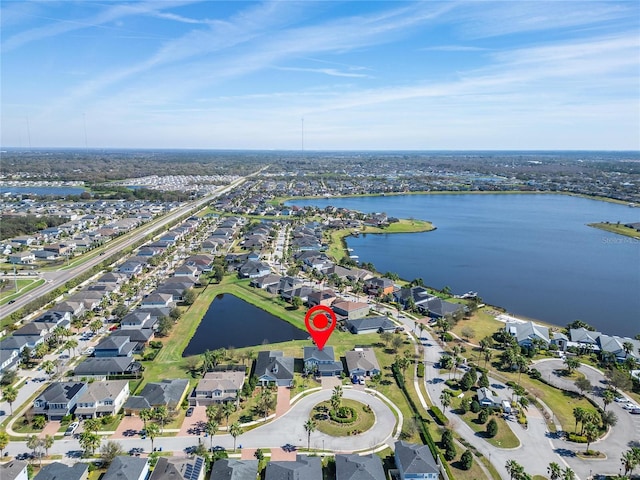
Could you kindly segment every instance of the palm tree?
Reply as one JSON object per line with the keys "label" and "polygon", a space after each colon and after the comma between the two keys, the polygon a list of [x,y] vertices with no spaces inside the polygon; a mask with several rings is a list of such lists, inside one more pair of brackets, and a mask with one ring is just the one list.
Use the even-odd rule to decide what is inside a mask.
{"label": "palm tree", "polygon": [[599,434],[597,426],[594,423],[588,422],[584,429],[584,434],[587,440],[587,445],[586,452],[589,452],[589,447],[592,442],[598,438],[598,434]]}
{"label": "palm tree", "polygon": [[626,358],[629,354],[629,353],[633,351],[634,347],[632,343],[628,341],[624,341],[626,342],[623,342],[622,346],[625,352],[625,356]]}
{"label": "palm tree", "polygon": [[312,419],[310,418],[304,424],[305,431],[307,432],[308,442],[308,450],[310,450],[310,439],[311,433],[315,431],[317,427],[317,423]]}
{"label": "palm tree", "polygon": [[164,429],[164,423],[168,417],[168,411],[166,406],[162,405],[157,407],[156,407],[153,412],[153,417],[161,422],[161,426],[163,432]]}
{"label": "palm tree", "polygon": [[275,407],[276,400],[272,394],[271,390],[264,390],[260,396],[257,407],[263,413],[265,418],[267,417],[270,410]]}
{"label": "palm tree", "polygon": [[446,411],[446,409],[451,403],[451,394],[447,391],[443,391],[440,396],[441,403],[443,407],[443,410]]}
{"label": "palm tree", "polygon": [[548,475],[549,473],[550,480],[558,480],[561,478],[562,474],[562,469],[558,463],[554,462],[550,463],[547,469]]}
{"label": "palm tree", "polygon": [[575,472],[571,469],[572,468],[567,467],[563,470],[563,480],[575,480],[576,478]]}
{"label": "palm tree", "polygon": [[94,334],[98,332],[102,327],[103,326],[101,321],[97,319],[89,323],[89,328]]}
{"label": "palm tree", "polygon": [[580,366],[580,362],[575,358],[571,357],[565,357],[564,362],[568,373],[571,374]]}
{"label": "palm tree", "polygon": [[233,437],[234,441],[234,446],[233,450],[235,451],[236,449],[236,445],[237,437],[239,437],[243,432],[243,430],[239,422],[235,421],[231,426],[229,432],[232,437]]}
{"label": "palm tree", "polygon": [[511,480],[518,478],[523,472],[524,474],[524,467],[519,464],[514,460],[508,460],[505,465],[505,467],[510,476]]}
{"label": "palm tree", "polygon": [[4,450],[7,446],[9,443],[9,436],[6,432],[2,431],[0,431],[0,457],[4,455]]}
{"label": "palm tree", "polygon": [[41,363],[41,367],[50,377],[55,370],[55,365],[53,361],[49,360],[46,360]]}
{"label": "palm tree", "polygon": [[418,328],[420,332],[420,338],[422,339],[424,331],[426,328],[424,324],[423,323],[419,323],[418,326]]}
{"label": "palm tree", "polygon": [[584,419],[586,412],[584,408],[580,407],[575,407],[573,410],[573,415],[575,419],[575,426],[574,433],[578,432],[577,431],[577,427],[578,423],[582,422]]}
{"label": "palm tree", "polygon": [[10,406],[11,415],[13,415],[12,405],[15,400],[16,400],[18,395],[18,391],[15,387],[11,386],[6,386],[2,391],[2,400],[7,402]]}
{"label": "palm tree", "polygon": [[220,404],[211,404],[213,405],[208,405],[206,408],[206,416],[208,420],[208,421],[220,419],[221,409],[219,405]]}
{"label": "palm tree", "polygon": [[489,362],[490,361],[493,355],[493,353],[491,350],[487,350],[484,352],[484,356],[485,366],[486,368],[487,362]]}
{"label": "palm tree", "polygon": [[152,419],[153,417],[153,413],[151,409],[144,409],[140,410],[139,415],[139,416],[142,421],[143,421],[144,428],[146,431],[147,427],[147,421]]}
{"label": "palm tree", "polygon": [[158,425],[154,423],[150,423],[146,428],[146,435],[151,441],[151,451],[153,451],[154,444],[154,440],[160,433],[160,429]]}
{"label": "palm tree", "polygon": [[78,345],[78,341],[75,339],[69,339],[64,343],[63,348],[63,349],[68,351],[70,356],[72,356],[72,350],[73,350],[75,355],[75,350]]}
{"label": "palm tree", "polygon": [[207,421],[204,428],[205,432],[209,435],[210,439],[210,447],[212,447],[213,440],[213,436],[214,436],[218,429],[218,423],[214,420],[212,419]]}
{"label": "palm tree", "polygon": [[607,406],[611,403],[612,403],[615,398],[615,393],[614,391],[610,389],[605,389],[602,395],[604,407],[603,410],[606,411]]}
{"label": "palm tree", "polygon": [[225,402],[222,408],[222,411],[226,418],[226,426],[228,427],[229,420],[229,416],[235,412],[236,411],[236,407],[234,403],[232,402]]}
{"label": "palm tree", "polygon": [[629,450],[624,452],[621,458],[621,462],[624,468],[624,475],[626,476],[633,471],[633,470],[637,465],[640,460],[635,454],[633,450]]}
{"label": "palm tree", "polygon": [[45,450],[45,456],[48,456],[48,450],[53,446],[54,442],[54,437],[51,435],[46,434],[41,440],[41,444]]}

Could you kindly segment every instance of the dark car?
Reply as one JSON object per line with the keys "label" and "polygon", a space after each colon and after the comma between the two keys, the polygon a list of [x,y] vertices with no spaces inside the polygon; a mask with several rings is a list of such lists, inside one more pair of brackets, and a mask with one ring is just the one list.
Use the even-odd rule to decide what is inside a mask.
{"label": "dark car", "polygon": [[193,407],[189,407],[186,412],[186,416],[189,417],[191,417],[193,415],[194,409]]}

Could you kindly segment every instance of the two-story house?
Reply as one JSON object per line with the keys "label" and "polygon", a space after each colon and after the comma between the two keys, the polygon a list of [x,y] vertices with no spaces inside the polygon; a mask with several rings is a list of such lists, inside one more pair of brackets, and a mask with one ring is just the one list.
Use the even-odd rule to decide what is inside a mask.
{"label": "two-story house", "polygon": [[74,413],[79,399],[87,390],[87,384],[83,382],[55,382],[48,386],[34,401],[32,413],[35,415],[44,415],[49,420],[58,420],[67,415]]}
{"label": "two-story house", "polygon": [[203,405],[210,405],[215,403],[234,402],[238,401],[238,395],[245,381],[245,371],[243,369],[234,371],[219,371],[207,372],[195,388],[190,399],[190,405],[196,406]]}
{"label": "two-story house", "polygon": [[119,412],[130,395],[129,384],[129,380],[113,380],[101,382],[93,382],[89,384],[87,389],[79,399],[75,413],[79,418],[92,418],[109,415],[114,415]]}
{"label": "two-story house", "polygon": [[343,371],[343,365],[341,361],[335,361],[334,351],[332,346],[325,346],[321,351],[315,346],[308,346],[303,348],[304,368],[307,373],[313,373],[320,376],[339,376]]}

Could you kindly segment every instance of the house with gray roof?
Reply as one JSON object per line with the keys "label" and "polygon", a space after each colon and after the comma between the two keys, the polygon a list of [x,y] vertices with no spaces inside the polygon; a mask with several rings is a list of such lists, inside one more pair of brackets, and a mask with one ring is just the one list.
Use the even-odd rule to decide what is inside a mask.
{"label": "house with gray roof", "polygon": [[60,462],[55,462],[43,466],[33,480],[87,480],[89,471],[88,469],[89,465],[88,463],[79,462],[72,465],[67,465]]}
{"label": "house with gray roof", "polygon": [[582,349],[593,351],[599,351],[600,347],[598,343],[598,338],[602,335],[601,332],[593,331],[581,327],[576,329],[569,329],[569,336],[572,343],[573,344]]}
{"label": "house with gray roof", "polygon": [[139,395],[129,397],[124,406],[126,415],[137,414],[140,410],[145,409],[154,408],[160,406],[165,406],[170,410],[174,410],[179,407],[188,392],[189,382],[187,379],[166,379],[159,382],[155,382],[147,383]]}
{"label": "house with gray roof", "polygon": [[322,462],[320,457],[314,457],[297,455],[295,461],[273,461],[268,463],[266,469],[265,480],[322,480]]}
{"label": "house with gray roof", "polygon": [[[617,361],[622,362],[626,360],[629,356],[638,360],[640,356],[638,352],[640,348],[640,341],[626,337],[612,336],[602,334],[598,338],[598,344],[602,352],[604,352],[615,355]],[[628,350],[624,347],[627,346]]]}
{"label": "house with gray roof", "polygon": [[395,452],[394,456],[396,464],[401,480],[409,479],[430,480],[438,480],[440,469],[428,446],[424,445],[411,444],[400,440],[395,442]]}
{"label": "house with gray roof", "polygon": [[232,401],[234,402],[238,399],[238,395],[245,381],[245,372],[244,367],[242,369],[234,370],[207,372],[195,388],[189,400],[190,405],[196,406],[203,405],[207,406],[212,404]]}
{"label": "house with gray roof", "polygon": [[369,317],[345,320],[345,324],[349,331],[354,334],[380,333],[385,331],[388,332],[393,332],[398,327],[386,316],[377,316],[373,317]]}
{"label": "house with gray roof", "polygon": [[32,412],[35,415],[43,415],[49,420],[59,420],[66,415],[74,413],[78,401],[87,389],[87,384],[84,382],[55,382],[51,384],[34,400]]}
{"label": "house with gray roof", "polygon": [[294,376],[294,358],[284,356],[282,351],[262,351],[258,353],[255,366],[254,374],[258,379],[259,383],[264,386],[271,384],[275,384],[278,386],[291,386]]}
{"label": "house with gray roof", "polygon": [[27,469],[28,463],[24,461],[16,460],[12,460],[0,465],[0,478],[3,480],[28,480],[29,478]]}
{"label": "house with gray roof", "polygon": [[310,373],[312,372],[320,376],[339,376],[343,371],[343,365],[341,361],[336,361],[333,348],[332,346],[326,346],[321,350],[316,346],[308,346],[303,349],[304,368],[306,372]]}
{"label": "house with gray roof", "polygon": [[128,336],[113,336],[109,335],[100,341],[95,347],[94,353],[95,357],[118,357],[122,356],[127,357],[131,357],[136,346],[136,343],[130,341]]}
{"label": "house with gray roof", "polygon": [[117,336],[124,336],[130,339],[128,340],[136,344],[134,349],[134,353],[141,352],[145,347],[149,341],[153,338],[155,333],[153,329],[147,328],[142,329],[119,329],[112,332],[110,336],[114,337]]}
{"label": "house with gray roof", "polygon": [[351,378],[362,379],[360,378],[369,377],[381,373],[380,367],[374,351],[372,348],[354,348],[354,350],[345,353],[345,357],[348,371]]}
{"label": "house with gray roof", "polygon": [[486,387],[482,387],[477,390],[478,403],[484,407],[494,407],[500,405],[500,401],[495,397],[490,389]]}
{"label": "house with gray roof", "polygon": [[108,469],[101,479],[102,480],[146,480],[149,472],[149,464],[147,458],[132,456],[117,456],[112,461]]}
{"label": "house with gray roof", "polygon": [[78,400],[75,413],[78,417],[85,418],[92,418],[109,415],[113,415],[118,413],[130,395],[129,380],[109,380],[109,381],[89,383],[87,389]]}
{"label": "house with gray roof", "polygon": [[204,459],[198,455],[193,457],[159,457],[151,475],[149,480],[204,480],[206,472],[206,468]]}
{"label": "house with gray roof", "polygon": [[505,325],[505,331],[514,337],[519,345],[528,347],[533,345],[535,341],[540,341],[545,345],[549,345],[549,328],[536,324],[530,321],[528,322],[507,322]]}
{"label": "house with gray roof", "polygon": [[257,478],[258,470],[258,460],[253,460],[220,459],[213,464],[210,476],[210,480],[254,480]]}
{"label": "house with gray roof", "polygon": [[97,377],[102,378],[115,375],[137,374],[141,370],[141,366],[132,356],[122,356],[120,357],[91,357],[86,359],[75,368],[74,373],[75,377]]}
{"label": "house with gray roof", "polygon": [[348,455],[342,454],[335,455],[336,475],[336,480],[386,480],[383,465],[380,457],[373,454],[366,455],[350,454]]}

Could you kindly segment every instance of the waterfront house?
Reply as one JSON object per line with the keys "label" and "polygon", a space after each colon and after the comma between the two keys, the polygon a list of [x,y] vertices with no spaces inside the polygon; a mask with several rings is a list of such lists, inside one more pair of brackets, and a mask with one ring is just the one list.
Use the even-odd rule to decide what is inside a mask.
{"label": "waterfront house", "polygon": [[101,480],[146,480],[149,473],[149,467],[148,458],[136,456],[118,456],[114,458],[105,474],[101,478]]}
{"label": "waterfront house", "polygon": [[364,282],[364,288],[365,292],[371,295],[380,296],[390,295],[393,294],[395,287],[394,283],[391,279],[380,277],[374,277]]}
{"label": "waterfront house", "polygon": [[117,414],[129,397],[130,393],[128,380],[113,380],[101,382],[90,382],[87,389],[78,400],[75,414],[81,418],[92,418]]}
{"label": "waterfront house", "polygon": [[251,280],[250,285],[256,288],[265,289],[271,286],[275,286],[279,284],[282,275],[274,274],[268,274]]}
{"label": "waterfront house", "polygon": [[37,396],[34,402],[32,411],[33,415],[43,415],[49,420],[58,420],[67,415],[74,413],[78,401],[87,389],[87,384],[84,382],[54,382],[47,387],[41,394]]}
{"label": "waterfront house", "polygon": [[254,374],[258,379],[259,384],[263,386],[274,384],[278,386],[291,386],[294,378],[294,358],[284,356],[282,351],[262,351],[258,353],[255,365]]}
{"label": "waterfront house", "polygon": [[342,301],[338,300],[333,303],[331,307],[335,314],[343,317],[350,320],[366,317],[369,313],[370,309],[368,303],[360,302]]}
{"label": "waterfront house", "polygon": [[549,328],[530,322],[507,322],[505,325],[505,331],[516,339],[518,345],[528,347],[532,346],[535,343],[540,342],[546,346],[550,343],[549,336]]}
{"label": "waterfront house", "polygon": [[427,445],[423,445],[411,444],[400,440],[395,442],[395,451],[394,456],[397,469],[401,480],[415,479],[420,480],[438,480],[439,476],[440,468]]}
{"label": "waterfront house", "polygon": [[576,346],[581,349],[587,351],[599,351],[600,349],[598,342],[601,332],[588,330],[582,327],[575,329],[570,329],[569,334],[571,342],[569,346]]}
{"label": "waterfront house", "polygon": [[322,459],[317,456],[313,457],[304,455],[297,455],[295,461],[270,461],[265,470],[265,480],[282,480],[286,479],[299,480],[323,480],[322,469]]}
{"label": "waterfront house", "polygon": [[141,307],[168,307],[173,304],[173,297],[171,294],[161,293],[153,293],[145,297],[141,302]]}
{"label": "waterfront house", "polygon": [[303,348],[304,368],[306,373],[313,373],[320,376],[339,376],[343,371],[343,365],[341,361],[335,361],[334,351],[332,346],[325,346],[321,351],[315,346],[308,346]]}
{"label": "waterfront house", "polygon": [[603,334],[598,337],[598,344],[601,352],[614,356],[618,362],[622,362],[630,357],[638,360],[640,357],[639,351],[640,347],[640,341],[627,337],[611,336]]}
{"label": "waterfront house", "polygon": [[352,454],[335,454],[336,480],[386,480],[383,466],[381,458],[377,455],[373,454],[364,455]]}

